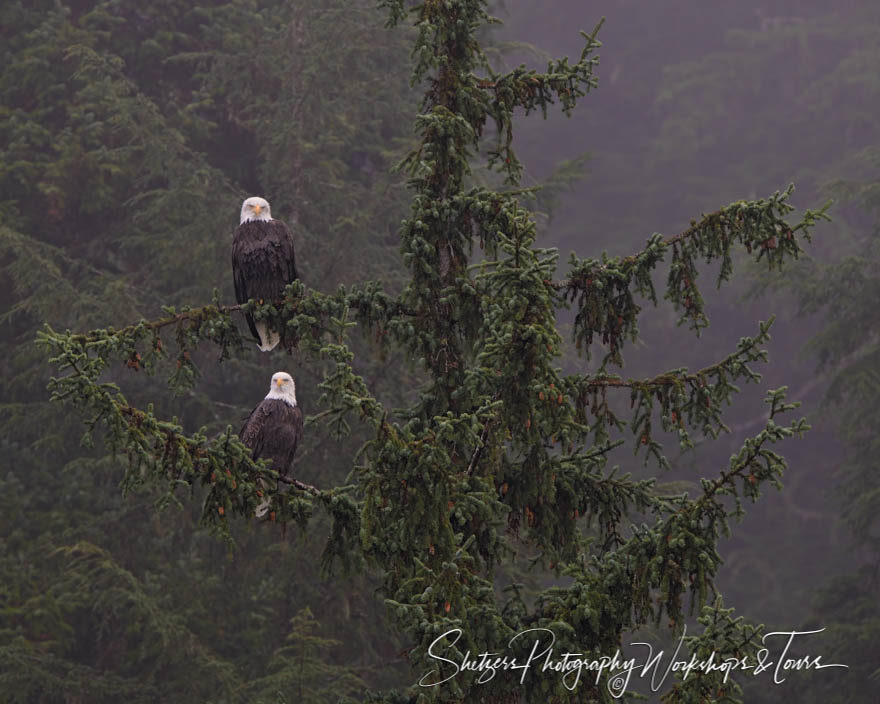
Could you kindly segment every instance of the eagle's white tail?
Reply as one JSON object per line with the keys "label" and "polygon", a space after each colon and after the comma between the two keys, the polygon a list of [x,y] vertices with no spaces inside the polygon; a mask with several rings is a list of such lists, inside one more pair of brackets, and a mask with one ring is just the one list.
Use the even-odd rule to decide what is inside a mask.
{"label": "eagle's white tail", "polygon": [[269,329],[266,323],[260,322],[255,322],[255,326],[259,335],[261,342],[258,346],[261,351],[266,352],[275,348],[280,341],[280,336],[276,331]]}

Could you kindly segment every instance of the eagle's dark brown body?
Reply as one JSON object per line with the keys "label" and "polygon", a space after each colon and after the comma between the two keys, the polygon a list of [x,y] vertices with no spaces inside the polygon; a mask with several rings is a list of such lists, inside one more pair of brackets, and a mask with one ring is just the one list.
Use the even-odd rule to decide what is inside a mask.
{"label": "eagle's dark brown body", "polygon": [[271,467],[282,476],[289,476],[293,467],[293,461],[303,429],[303,415],[299,406],[293,406],[283,400],[266,398],[251,412],[240,432],[240,438],[244,444],[252,450],[253,460],[265,459],[270,460]]}
{"label": "eagle's dark brown body", "polygon": [[[239,303],[244,303],[251,299],[267,302],[282,298],[285,286],[298,278],[295,262],[293,240],[287,227],[281,220],[251,220],[241,223],[235,230],[232,251],[232,265],[236,298]],[[261,344],[265,344],[251,315],[246,315],[247,323],[253,335]]]}

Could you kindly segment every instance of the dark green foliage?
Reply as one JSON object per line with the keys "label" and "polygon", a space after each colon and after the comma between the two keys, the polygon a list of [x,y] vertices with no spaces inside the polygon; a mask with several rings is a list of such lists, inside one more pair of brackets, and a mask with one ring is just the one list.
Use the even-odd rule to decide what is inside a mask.
{"label": "dark green foliage", "polygon": [[635,323],[640,307],[634,302],[634,292],[656,304],[658,299],[650,275],[668,249],[672,249],[672,259],[664,298],[673,302],[676,310],[681,312],[678,324],[686,322],[695,332],[708,325],[703,300],[696,285],[698,258],[709,262],[718,258],[721,263],[717,281],[718,286],[729,278],[733,270],[730,247],[735,244],[741,244],[748,253],[756,252],[758,261],[764,259],[771,270],[780,269],[787,259],[797,258],[801,250],[795,239],[795,233],[802,230],[806,236],[812,226],[824,217],[824,209],[817,212],[807,211],[802,221],[792,228],[783,218],[794,209],[785,201],[792,191],[790,187],[784,194],[777,194],[770,199],[749,203],[741,201],[691,224],[688,230],[667,240],[658,235],[653,236],[641,253],[625,258],[580,261],[572,258],[572,274],[563,289],[564,296],[576,302],[579,310],[575,323],[575,338],[578,348],[589,348],[594,335],[600,335],[602,344],[611,348],[604,361],[622,365],[621,346],[625,338],[635,339],[638,333]]}
{"label": "dark green foliage", "polygon": [[333,646],[340,644],[336,641],[315,635],[316,622],[309,609],[305,609],[292,617],[290,631],[284,645],[275,652],[268,664],[269,675],[254,681],[242,689],[241,693],[247,701],[260,702],[311,702],[316,703],[340,700],[348,695],[353,695],[362,691],[364,684],[361,680],[347,671],[345,667],[329,665],[322,660]]}
{"label": "dark green foliage", "polygon": [[[232,668],[206,649],[164,602],[150,594],[134,576],[115,562],[105,551],[87,543],[78,543],[72,547],[57,550],[52,559],[60,563],[55,580],[45,592],[12,616],[13,620],[30,625],[42,636],[35,645],[18,636],[3,650],[3,691],[14,695],[12,701],[62,700],[70,692],[94,701],[103,701],[122,696],[144,702],[175,697],[192,700],[209,700],[215,687],[229,687],[236,680]],[[90,651],[76,653],[77,659],[95,662],[93,667],[75,665],[58,653],[70,654],[75,644]],[[29,667],[20,666],[30,659]]]}

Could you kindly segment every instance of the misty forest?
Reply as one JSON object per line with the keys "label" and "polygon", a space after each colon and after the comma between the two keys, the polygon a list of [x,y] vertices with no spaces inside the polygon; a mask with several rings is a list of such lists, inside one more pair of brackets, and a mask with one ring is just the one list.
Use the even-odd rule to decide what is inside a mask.
{"label": "misty forest", "polygon": [[[880,443],[872,425],[880,409],[880,83],[880,4],[872,0],[547,0],[212,0],[3,0],[0,14],[0,703],[615,702],[868,702],[880,686]],[[297,267],[272,294],[248,294],[248,272],[231,265],[244,200],[257,195],[256,212],[288,224]],[[301,428],[251,411],[271,400],[300,414]],[[278,345],[262,352],[251,330],[275,333]],[[269,457],[285,441],[293,467]]]}

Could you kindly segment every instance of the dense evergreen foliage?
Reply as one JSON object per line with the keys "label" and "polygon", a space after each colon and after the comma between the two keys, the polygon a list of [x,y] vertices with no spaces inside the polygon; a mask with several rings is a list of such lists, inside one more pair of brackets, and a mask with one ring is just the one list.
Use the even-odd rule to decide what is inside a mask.
{"label": "dense evergreen foliage", "polygon": [[[377,701],[588,701],[609,697],[605,680],[569,690],[560,676],[498,676],[485,685],[463,675],[431,689],[410,685],[439,665],[426,654],[435,637],[459,627],[463,636],[444,656],[499,649],[524,628],[552,628],[562,649],[605,655],[642,626],[678,634],[690,615],[689,650],[754,653],[761,632],[734,618],[713,592],[721,560],[719,540],[765,488],[778,484],[786,463],[772,445],[807,428],[780,391],[767,391],[766,425],[687,495],[673,495],[657,483],[669,454],[725,431],[723,412],[741,383],[759,382],[769,324],[706,366],[626,378],[619,370],[650,317],[642,306],[667,299],[678,323],[698,334],[708,323],[699,272],[723,282],[748,258],[774,271],[802,256],[801,245],[820,212],[791,220],[790,191],[722,207],[670,237],[655,235],[630,256],[610,257],[582,250],[562,266],[555,250],[538,246],[532,194],[519,186],[523,169],[513,150],[514,112],[570,113],[595,86],[597,34],[585,34],[576,61],[551,60],[545,71],[493,69],[480,48],[490,19],[481,1],[344,3],[233,0],[200,7],[122,2],[6,4],[2,12],[3,100],[0,171],[4,308],[1,509],[0,688],[11,701],[326,701],[375,689]],[[834,324],[816,344],[829,364],[844,363],[834,390],[854,452],[842,493],[851,525],[867,545],[872,539],[872,357],[857,335],[870,315],[874,244],[857,234],[857,256],[826,271],[818,264],[796,269],[806,309],[834,304]],[[258,192],[294,229],[303,282],[290,286],[283,301],[248,308],[282,326],[291,354],[260,355],[239,337],[241,309],[230,302],[229,243],[240,199]],[[264,466],[254,465],[235,436],[240,420],[263,395],[270,374],[291,370],[310,420],[298,463],[300,485],[276,496],[268,523],[252,518]],[[839,610],[838,661],[867,662],[853,644],[877,603],[868,573],[831,583],[818,613],[857,596],[859,608]],[[694,135],[725,136],[698,123],[664,133],[655,164],[684,172],[705,153]],[[739,688],[716,673],[670,685],[669,701],[734,700]],[[780,24],[765,43],[737,35],[735,45],[769,61],[800,28]],[[725,196],[694,169],[696,178],[679,202],[698,209]],[[621,442],[632,446],[646,480],[618,472],[607,459]],[[673,71],[664,95],[703,79],[698,66]],[[856,199],[874,209],[875,182],[845,185]],[[46,351],[56,367],[51,404],[46,399]],[[703,66],[709,75],[737,60],[735,51]],[[401,160],[409,191],[388,167]],[[658,269],[667,277],[661,296],[654,292]],[[768,156],[771,133],[755,152]],[[87,450],[77,449],[87,419]]]}

